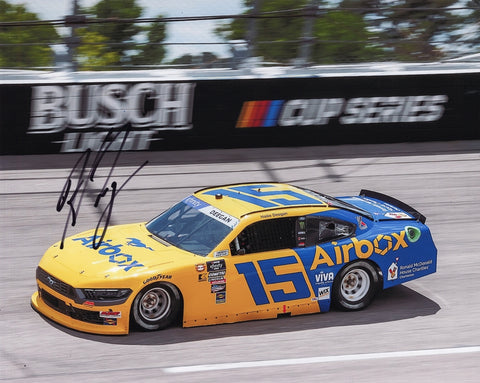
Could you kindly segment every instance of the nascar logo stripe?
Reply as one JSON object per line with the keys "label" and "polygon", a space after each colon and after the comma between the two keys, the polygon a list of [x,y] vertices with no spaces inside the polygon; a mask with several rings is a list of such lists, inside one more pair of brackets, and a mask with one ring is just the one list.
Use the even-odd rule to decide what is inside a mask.
{"label": "nascar logo stripe", "polygon": [[275,126],[279,114],[284,101],[285,100],[259,100],[257,101],[250,101],[244,102],[236,126],[237,128],[256,127],[271,127]]}

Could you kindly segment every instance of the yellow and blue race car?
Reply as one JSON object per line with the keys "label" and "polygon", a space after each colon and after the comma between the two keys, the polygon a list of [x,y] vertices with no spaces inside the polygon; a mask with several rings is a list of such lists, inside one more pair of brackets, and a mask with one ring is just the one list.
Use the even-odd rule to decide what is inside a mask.
{"label": "yellow and blue race car", "polygon": [[252,183],[221,186],[202,189],[187,197],[149,222],[110,227],[102,241],[98,241],[93,230],[66,238],[63,248],[58,243],[49,248],[42,258],[36,272],[38,288],[31,298],[32,307],[53,321],[80,331],[102,334],[127,334],[133,325],[145,330],[158,330],[180,321],[184,327],[208,325],[329,311],[332,304],[343,310],[359,310],[369,305],[377,291],[425,276],[436,271],[437,252],[423,215],[405,203],[380,193],[362,190],[360,195],[334,198],[311,190],[285,184],[272,183],[256,184]]}

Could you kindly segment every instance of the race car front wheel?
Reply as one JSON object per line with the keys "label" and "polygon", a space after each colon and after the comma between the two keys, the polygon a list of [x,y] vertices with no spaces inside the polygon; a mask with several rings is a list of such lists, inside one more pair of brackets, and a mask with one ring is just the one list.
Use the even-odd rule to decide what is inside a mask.
{"label": "race car front wheel", "polygon": [[181,306],[181,295],[177,288],[170,284],[162,283],[160,284],[152,284],[143,289],[136,297],[132,306],[132,317],[137,325],[146,330],[156,330],[165,328],[172,324],[176,319],[179,313]]}
{"label": "race car front wheel", "polygon": [[376,292],[379,281],[379,276],[374,267],[369,263],[365,261],[359,261],[348,265],[338,274],[334,282],[333,289],[333,303],[339,308],[345,310],[359,310],[368,306],[373,299]]}

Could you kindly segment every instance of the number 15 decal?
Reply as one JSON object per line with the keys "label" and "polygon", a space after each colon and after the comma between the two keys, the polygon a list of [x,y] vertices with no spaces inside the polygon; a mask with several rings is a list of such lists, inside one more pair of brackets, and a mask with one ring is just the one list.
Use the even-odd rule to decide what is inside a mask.
{"label": "number 15 decal", "polygon": [[[265,281],[266,285],[285,282],[292,282],[295,288],[295,292],[287,293],[281,289],[269,291],[274,302],[281,302],[305,298],[309,298],[311,294],[309,287],[302,272],[297,272],[278,275],[275,271],[275,267],[284,265],[297,264],[297,259],[293,256],[263,260],[258,261],[258,264]],[[267,295],[266,288],[263,284],[261,279],[253,262],[247,262],[234,265],[239,274],[243,274],[256,304],[259,305],[271,303]]]}

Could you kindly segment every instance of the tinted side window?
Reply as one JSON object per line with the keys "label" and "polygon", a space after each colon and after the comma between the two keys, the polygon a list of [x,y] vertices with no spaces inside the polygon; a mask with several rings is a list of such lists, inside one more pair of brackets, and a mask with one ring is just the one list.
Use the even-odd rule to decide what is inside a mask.
{"label": "tinted side window", "polygon": [[245,228],[230,245],[232,255],[237,255],[246,254],[290,248],[296,247],[295,227],[296,221],[296,217],[288,217],[257,222]]}
{"label": "tinted side window", "polygon": [[320,243],[337,240],[348,237],[354,234],[355,230],[355,225],[351,223],[337,219],[328,217],[310,217],[306,217],[306,246],[312,246]]}

